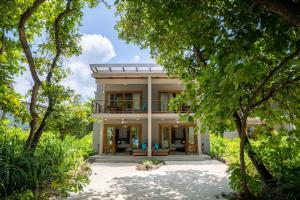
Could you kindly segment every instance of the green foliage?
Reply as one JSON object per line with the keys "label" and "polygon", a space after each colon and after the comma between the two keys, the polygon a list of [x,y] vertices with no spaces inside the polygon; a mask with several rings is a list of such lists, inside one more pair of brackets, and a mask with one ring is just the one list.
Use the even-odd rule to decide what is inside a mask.
{"label": "green foliage", "polygon": [[165,162],[161,160],[153,159],[145,159],[147,160],[140,161],[136,167],[137,170],[144,171],[153,170],[158,168],[163,165],[165,165]]}
{"label": "green foliage", "polygon": [[10,198],[22,199],[39,199],[48,197],[50,194],[65,195],[70,191],[76,192],[82,190],[83,186],[88,183],[88,176],[90,172],[89,167],[85,161],[85,158],[92,154],[91,149],[91,136],[89,135],[79,140],[71,136],[67,136],[63,142],[52,133],[50,132],[46,132],[43,137],[39,146],[33,155],[28,151],[24,151],[24,144],[28,134],[17,128],[9,128],[5,122],[2,122],[0,126],[0,196],[10,196]]}
{"label": "green foliage", "polygon": [[80,138],[84,137],[92,131],[92,123],[94,120],[91,113],[91,102],[84,102],[76,101],[75,98],[72,102],[67,101],[56,105],[55,104],[54,111],[48,121],[47,125],[47,129],[53,131],[57,131],[62,139],[67,135],[71,135]]}
{"label": "green foliage", "polygon": [[223,159],[222,156],[224,156],[226,151],[226,143],[223,137],[218,136],[211,134],[210,137],[210,142],[211,140],[210,144],[211,144],[210,150],[210,154],[211,156],[219,159]]}
{"label": "green foliage", "polygon": [[[200,120],[203,129],[208,129],[219,134],[237,129],[242,131],[241,127],[236,127],[239,123],[246,127],[247,118],[258,117],[267,124],[273,127],[278,124],[291,123],[299,127],[300,111],[299,103],[300,92],[299,88],[300,80],[300,49],[299,45],[300,37],[300,29],[269,10],[258,8],[252,1],[236,0],[225,1],[219,0],[189,1],[168,0],[164,1],[152,0],[138,0],[132,1],[122,0],[117,2],[117,14],[120,18],[116,26],[120,38],[138,45],[143,48],[149,48],[153,58],[166,69],[169,75],[180,78],[185,84],[184,91],[176,99],[174,108],[179,107],[188,100],[193,116],[188,113],[183,117],[190,121]],[[253,185],[258,179],[256,174],[249,170],[247,159],[246,162],[249,184]],[[241,155],[243,159],[243,140],[240,146],[236,145],[234,151],[239,152],[242,147]],[[243,191],[248,194],[245,179],[243,176]],[[240,168],[242,176],[245,170],[242,162]],[[238,164],[231,167],[237,174]],[[233,154],[234,161],[238,160],[239,154]],[[222,144],[215,149],[222,151]],[[241,190],[237,187],[242,184],[236,184],[234,189]],[[266,173],[261,173],[261,177],[266,177]],[[254,157],[251,162],[258,162]],[[264,165],[264,158],[259,161]],[[271,179],[272,174],[266,179]]]}
{"label": "green foliage", "polygon": [[[289,199],[298,199],[300,195],[297,188],[299,187],[300,183],[299,179],[300,165],[299,158],[300,160],[300,151],[299,138],[295,137],[295,131],[289,132],[289,136],[282,131],[273,131],[269,137],[259,133],[259,140],[251,140],[251,144],[259,156],[259,160],[263,160],[267,167],[275,177],[276,187],[272,193],[268,194],[270,199],[281,198],[270,195],[287,194]],[[226,138],[218,137],[211,133],[211,155],[225,161],[228,165],[228,169],[230,184],[233,189],[238,192],[242,191],[239,161],[239,138],[232,140]],[[245,160],[246,164],[247,179],[249,187],[252,193],[258,196],[262,195],[267,196],[266,194],[262,194],[262,187],[263,185],[254,167],[247,156]]]}
{"label": "green foliage", "polygon": [[18,119],[23,122],[27,121],[29,117],[29,114],[26,108],[26,104],[25,103],[20,100],[22,100],[22,96],[14,91],[12,88],[5,85],[0,85],[0,109],[5,112],[8,112],[14,115],[15,118]]}

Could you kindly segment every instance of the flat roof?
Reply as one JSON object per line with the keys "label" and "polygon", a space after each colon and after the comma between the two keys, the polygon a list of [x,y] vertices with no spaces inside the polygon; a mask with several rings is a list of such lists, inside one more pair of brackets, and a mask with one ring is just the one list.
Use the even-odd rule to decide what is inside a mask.
{"label": "flat roof", "polygon": [[165,69],[160,65],[156,64],[90,64],[90,67],[93,73],[106,73],[104,74],[111,73],[116,73],[120,74],[125,73],[166,73]]}

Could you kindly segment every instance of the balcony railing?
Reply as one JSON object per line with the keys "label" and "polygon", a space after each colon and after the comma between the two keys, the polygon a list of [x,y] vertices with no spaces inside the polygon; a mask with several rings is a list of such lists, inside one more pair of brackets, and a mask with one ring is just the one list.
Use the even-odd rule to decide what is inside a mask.
{"label": "balcony railing", "polygon": [[179,113],[179,112],[181,113],[190,112],[190,107],[186,105],[181,106],[181,108],[175,110],[170,108],[168,101],[156,100],[152,100],[152,113]]}
{"label": "balcony railing", "polygon": [[[106,113],[147,113],[148,111],[148,102],[135,102],[132,100],[97,100],[93,101],[93,111],[95,114]],[[159,100],[152,100],[152,104],[151,107],[152,113],[176,113],[180,112],[182,113],[186,112],[190,112],[190,107],[188,106],[182,106],[181,109],[177,110],[171,110],[169,107],[168,102],[163,101]]]}
{"label": "balcony railing", "polygon": [[97,101],[93,101],[93,107],[94,113],[139,113],[144,113],[148,112],[148,108],[147,104],[140,101],[139,102],[135,102],[132,100],[95,100]]}

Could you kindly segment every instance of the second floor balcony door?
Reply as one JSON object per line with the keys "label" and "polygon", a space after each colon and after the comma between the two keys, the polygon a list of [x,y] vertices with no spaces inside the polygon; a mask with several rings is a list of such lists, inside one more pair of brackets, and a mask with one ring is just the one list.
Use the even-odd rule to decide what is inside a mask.
{"label": "second floor balcony door", "polygon": [[141,110],[141,93],[125,93],[125,99],[124,104],[125,106],[124,105],[125,112],[137,112]]}
{"label": "second floor balcony door", "polygon": [[179,93],[177,92],[160,92],[160,111],[164,112],[168,112],[170,111],[169,107],[169,103],[170,99],[174,98]]}
{"label": "second floor balcony door", "polygon": [[141,107],[142,93],[140,92],[107,92],[106,99],[106,112],[113,113],[130,113],[137,112],[141,111]]}
{"label": "second floor balcony door", "polygon": [[107,104],[106,108],[108,112],[116,113],[121,112],[122,112],[123,108],[122,102],[123,98],[123,94],[121,93],[111,93],[107,95]]}

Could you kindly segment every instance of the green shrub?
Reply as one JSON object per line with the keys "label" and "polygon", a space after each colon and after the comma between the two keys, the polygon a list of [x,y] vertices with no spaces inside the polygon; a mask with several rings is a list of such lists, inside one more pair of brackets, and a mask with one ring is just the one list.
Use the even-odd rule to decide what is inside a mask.
{"label": "green shrub", "polygon": [[28,134],[24,132],[20,129],[7,126],[7,122],[0,124],[0,196],[9,196],[18,199],[21,197],[28,199],[27,197],[32,195],[38,199],[45,198],[49,195],[65,195],[70,191],[76,192],[82,190],[83,186],[88,183],[88,176],[90,172],[90,169],[85,160],[91,153],[91,136],[87,136],[80,140],[70,136],[67,136],[64,141],[62,141],[50,132],[45,132],[43,135],[34,155],[24,150],[24,145]]}
{"label": "green shrub", "polygon": [[165,165],[165,162],[161,160],[153,159],[145,159],[147,160],[140,161],[137,166],[136,169],[142,171],[146,171],[156,169],[160,167],[161,165]]}
{"label": "green shrub", "polygon": [[[260,135],[257,140],[250,140],[253,150],[257,153],[258,159],[262,160],[274,177],[276,184],[275,190],[269,194],[262,193],[263,191],[263,185],[254,167],[246,154],[245,155],[245,161],[248,185],[251,192],[256,196],[264,196],[268,195],[268,199],[282,199],[286,198],[291,199],[300,199],[299,189],[300,183],[300,144],[295,134],[273,131],[272,133]],[[229,183],[233,190],[240,192],[242,191],[239,160],[239,138],[231,140],[217,136],[213,134],[210,136],[211,141],[211,156],[224,160],[228,166],[229,179]],[[284,196],[280,196],[277,194],[287,194]]]}
{"label": "green shrub", "polygon": [[226,142],[223,137],[217,136],[213,134],[211,134],[210,139],[211,137],[211,142],[210,153],[211,157],[214,157],[219,159],[223,159],[224,154],[225,156],[226,146]]}

